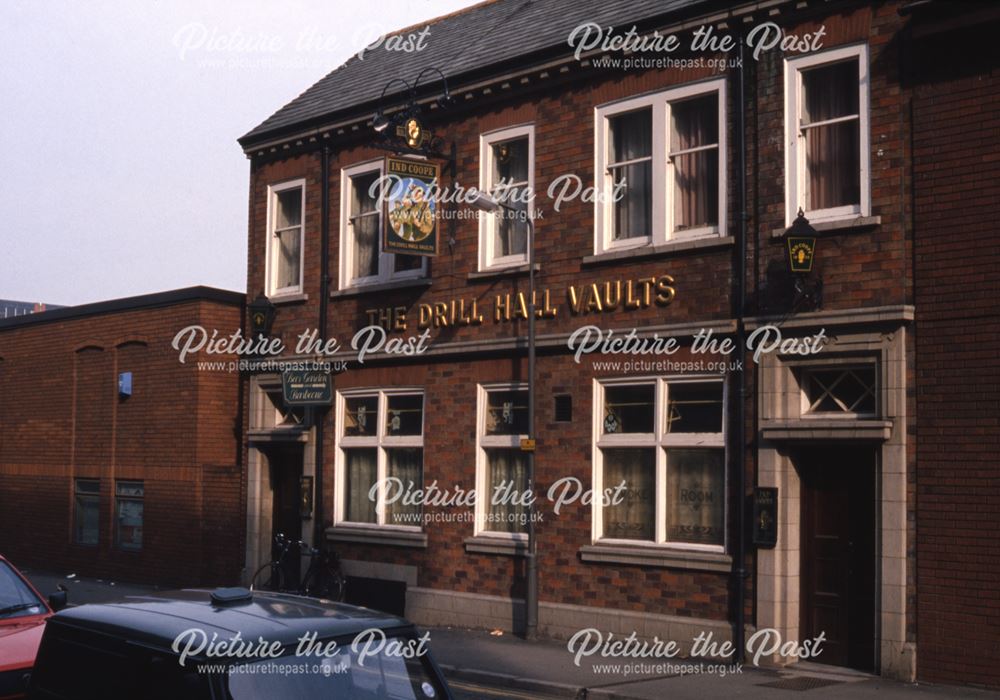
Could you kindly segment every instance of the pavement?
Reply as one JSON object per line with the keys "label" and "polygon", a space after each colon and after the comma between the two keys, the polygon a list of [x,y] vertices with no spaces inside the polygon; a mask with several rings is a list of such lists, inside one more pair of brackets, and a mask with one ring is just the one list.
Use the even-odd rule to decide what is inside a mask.
{"label": "pavement", "polygon": [[[549,640],[527,641],[510,634],[450,627],[430,628],[431,650],[448,678],[455,696],[461,700],[536,699],[571,698],[581,700],[660,700],[664,699],[729,700],[735,697],[754,700],[787,696],[792,700],[797,697],[842,699],[885,698],[890,700],[971,699],[999,698],[1000,693],[973,688],[902,683],[859,672],[804,661],[782,669],[689,662],[682,660],[620,660],[595,657],[582,658],[578,667],[564,642]],[[44,596],[55,591],[60,583],[68,588],[70,604],[102,603],[159,590],[155,587],[31,570],[23,571]]]}

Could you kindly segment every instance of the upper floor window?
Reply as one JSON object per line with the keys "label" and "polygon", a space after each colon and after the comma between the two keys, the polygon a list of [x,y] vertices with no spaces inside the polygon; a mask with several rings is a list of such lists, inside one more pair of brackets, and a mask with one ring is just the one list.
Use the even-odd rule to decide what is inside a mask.
{"label": "upper floor window", "polygon": [[786,112],[786,223],[790,225],[800,207],[812,222],[870,215],[869,158],[868,51],[865,45],[836,49],[798,58],[785,59]]}
{"label": "upper floor window", "polygon": [[723,381],[714,378],[652,379],[596,382],[594,428],[594,492],[611,494],[607,500],[593,499],[593,533],[595,541],[636,542],[722,550],[725,540],[725,473]]}
{"label": "upper floor window", "polygon": [[425,274],[425,260],[419,256],[400,255],[382,252],[383,210],[380,194],[380,186],[383,173],[383,161],[374,161],[341,170],[341,287],[390,281],[394,279],[419,277]]}
{"label": "upper floor window", "polygon": [[725,81],[720,79],[681,87],[600,107],[596,111],[595,134],[598,196],[595,204],[596,252],[658,244],[681,238],[725,234]]}
{"label": "upper floor window", "polygon": [[305,180],[299,179],[276,185],[271,185],[268,189],[268,236],[266,282],[267,296],[279,296],[285,294],[294,294],[303,292],[302,276],[304,245]]}
{"label": "upper floor window", "polygon": [[534,190],[534,128],[530,124],[506,129],[483,135],[480,142],[480,190],[490,193],[517,210],[513,212],[506,210],[480,216],[480,270],[527,263],[527,218],[531,213],[531,201],[526,201]]}

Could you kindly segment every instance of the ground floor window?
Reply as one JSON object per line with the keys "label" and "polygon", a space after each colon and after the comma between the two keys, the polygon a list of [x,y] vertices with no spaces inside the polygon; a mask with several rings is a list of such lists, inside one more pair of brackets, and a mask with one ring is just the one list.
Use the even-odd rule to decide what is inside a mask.
{"label": "ground floor window", "polygon": [[356,525],[420,527],[421,508],[415,499],[405,497],[423,487],[423,393],[418,390],[390,390],[367,389],[340,393],[338,399],[338,438],[337,471],[338,481],[337,522]]}
{"label": "ground floor window", "polygon": [[99,540],[99,525],[100,481],[96,479],[76,479],[74,486],[74,540],[77,544],[92,545],[97,545]]}
{"label": "ground floor window", "polygon": [[116,543],[121,549],[130,550],[141,550],[143,542],[144,496],[144,485],[142,481],[117,481],[116,486]]}
{"label": "ground floor window", "polygon": [[518,385],[480,385],[477,418],[477,489],[475,534],[521,539],[526,538],[527,530],[528,508],[524,501],[528,487],[527,454],[520,449],[521,439],[528,437],[528,390]]}
{"label": "ground floor window", "polygon": [[722,549],[725,543],[725,515],[724,384],[721,378],[650,378],[624,381],[599,381],[595,383],[594,450],[594,480],[597,492],[609,494],[607,499],[594,499],[594,535],[596,540],[637,542]]}

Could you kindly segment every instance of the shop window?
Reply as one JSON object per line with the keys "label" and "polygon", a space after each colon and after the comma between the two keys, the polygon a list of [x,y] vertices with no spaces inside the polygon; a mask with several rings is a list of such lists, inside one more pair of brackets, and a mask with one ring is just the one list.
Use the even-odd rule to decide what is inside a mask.
{"label": "shop window", "polygon": [[522,503],[528,487],[527,468],[527,454],[520,449],[521,440],[528,437],[528,389],[516,385],[480,386],[477,440],[477,493],[475,534],[513,539],[526,538],[528,507]]}
{"label": "shop window", "polygon": [[713,80],[627,100],[598,108],[596,130],[598,188],[601,192],[596,205],[596,253],[664,243],[676,239],[725,234],[725,81]]}
{"label": "shop window", "polygon": [[595,389],[595,435],[595,491],[616,494],[606,504],[594,499],[594,538],[601,541],[642,542],[722,551],[725,540],[724,384],[720,379],[674,380],[654,378],[645,380],[597,382]]}
{"label": "shop window", "polygon": [[383,167],[381,160],[351,167],[341,171],[341,288],[345,287],[419,277],[426,273],[424,259],[420,256],[398,255],[382,252],[384,214],[381,194]]}
{"label": "shop window", "polygon": [[99,539],[100,481],[95,479],[74,479],[74,543],[86,545],[98,545]]}
{"label": "shop window", "polygon": [[302,293],[303,289],[302,280],[302,269],[304,257],[304,235],[305,181],[301,179],[269,187],[268,211],[267,296],[277,296]]}
{"label": "shop window", "polygon": [[143,541],[144,499],[144,483],[140,481],[116,481],[116,543],[121,549],[130,550],[141,550]]}
{"label": "shop window", "polygon": [[499,268],[527,263],[527,219],[531,212],[531,202],[526,201],[534,191],[534,126],[528,125],[490,133],[481,137],[480,160],[480,189],[489,193],[517,211],[504,211],[480,215],[480,269]]}
{"label": "shop window", "polygon": [[870,215],[869,173],[868,54],[866,46],[853,46],[786,60],[785,74],[786,92],[787,170],[786,223],[790,224],[800,208],[812,222]]}
{"label": "shop window", "polygon": [[337,466],[338,480],[337,524],[420,528],[421,507],[403,494],[410,494],[423,487],[423,433],[424,401],[423,392],[408,390],[391,391],[366,390],[340,393],[338,399],[340,432],[338,438]]}
{"label": "shop window", "polygon": [[877,416],[877,376],[875,363],[869,365],[826,368],[812,368],[805,370],[802,377],[803,399],[803,413],[809,415],[844,416]]}

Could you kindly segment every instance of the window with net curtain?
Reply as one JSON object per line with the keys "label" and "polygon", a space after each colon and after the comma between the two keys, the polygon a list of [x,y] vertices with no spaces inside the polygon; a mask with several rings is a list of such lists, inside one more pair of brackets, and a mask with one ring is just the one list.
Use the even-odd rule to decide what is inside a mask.
{"label": "window with net curtain", "polygon": [[674,184],[673,205],[674,231],[682,231],[718,225],[719,205],[719,93],[713,92],[702,96],[670,103],[670,148],[669,157]]}
{"label": "window with net curtain", "polygon": [[[411,493],[423,487],[423,393],[394,394],[380,393],[344,397],[343,419],[340,437],[343,469],[342,520],[346,522],[376,525],[419,526],[420,506],[400,497],[402,493]],[[377,507],[380,493],[385,506],[381,513]]]}
{"label": "window with net curtain", "polygon": [[611,224],[613,241],[651,236],[652,199],[652,108],[645,109],[614,116],[609,119],[609,133],[607,161],[607,174],[611,181],[611,192],[619,191],[620,197],[613,203]]}
{"label": "window with net curtain", "polygon": [[857,58],[802,70],[802,101],[800,117],[800,127],[805,147],[805,179],[804,204],[807,212],[856,204],[860,203],[860,122],[858,76],[859,72]]}
{"label": "window with net curtain", "polygon": [[596,249],[598,253],[641,246],[666,244],[675,239],[722,235],[725,231],[725,133],[722,127],[725,105],[725,79],[715,79],[682,85],[653,94],[647,94],[597,108],[598,163],[602,195],[596,204]]}
{"label": "window with net curtain", "polygon": [[272,254],[272,262],[273,266],[271,288],[272,293],[301,288],[301,248],[303,235],[302,224],[302,210],[303,188],[298,186],[273,191]]}
{"label": "window with net curtain", "polygon": [[609,384],[603,387],[600,430],[597,444],[600,455],[602,489],[624,486],[615,502],[600,506],[602,538],[671,544],[689,544],[719,547],[724,546],[725,490],[722,383],[718,381],[667,381],[658,379],[632,384]]}
{"label": "window with net curtain", "polygon": [[489,190],[500,196],[500,199],[515,209],[517,213],[504,210],[493,214],[493,257],[525,256],[527,249],[527,202],[523,201],[523,194],[529,183],[529,138],[526,136],[492,144],[491,149],[492,172]]}
{"label": "window with net curtain", "polygon": [[[484,453],[482,462],[484,470],[481,481],[484,491],[478,501],[481,511],[482,531],[489,533],[518,534],[527,533],[528,508],[517,502],[527,489],[527,456],[520,448],[520,440],[528,436],[528,391],[520,389],[487,389],[484,414],[481,421],[480,447]],[[518,498],[512,499],[503,495],[516,494]]]}
{"label": "window with net curtain", "polygon": [[[350,203],[350,211],[348,217],[351,238],[353,265],[351,272],[352,279],[357,280],[369,278],[390,277],[395,273],[421,269],[422,260],[419,256],[395,255],[381,256],[382,210],[379,204],[378,183],[382,171],[375,170],[351,176]],[[389,265],[388,269],[382,270],[383,265]]]}

